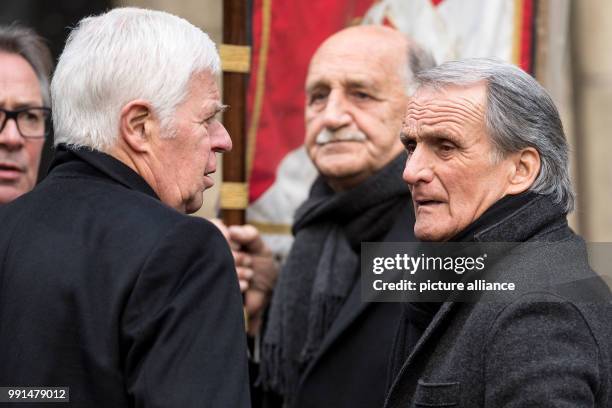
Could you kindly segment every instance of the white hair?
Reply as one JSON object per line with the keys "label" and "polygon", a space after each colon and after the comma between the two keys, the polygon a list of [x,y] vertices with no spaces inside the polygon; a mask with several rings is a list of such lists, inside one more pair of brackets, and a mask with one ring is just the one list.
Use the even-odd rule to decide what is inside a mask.
{"label": "white hair", "polygon": [[164,130],[169,131],[172,125],[172,118],[177,106],[187,97],[189,81],[194,74],[206,71],[216,75],[220,68],[219,55],[209,36],[184,19],[165,12],[133,8],[118,8],[98,16],[84,18],[70,34],[52,79],[51,90],[55,136],[55,143],[106,151],[114,145],[118,134],[120,111],[131,100],[142,99],[149,101]]}

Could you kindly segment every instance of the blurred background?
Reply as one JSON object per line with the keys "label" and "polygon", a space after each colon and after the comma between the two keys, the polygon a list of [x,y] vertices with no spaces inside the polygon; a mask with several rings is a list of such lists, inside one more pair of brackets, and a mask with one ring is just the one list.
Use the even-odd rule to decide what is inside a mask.
{"label": "blurred background", "polygon": [[[529,4],[535,21],[532,32],[533,60],[531,71],[551,93],[560,110],[571,147],[571,162],[573,179],[577,194],[577,209],[570,217],[571,225],[589,241],[612,242],[612,138],[608,134],[612,126],[612,51],[612,2],[605,0],[534,0],[520,4]],[[9,24],[16,21],[34,28],[48,40],[55,58],[59,56],[70,28],[85,16],[100,13],[115,6],[133,6],[164,10],[185,18],[208,33],[217,44],[223,43],[224,0],[59,0],[52,2],[32,0],[5,0],[0,3],[0,23]],[[283,12],[277,9],[267,16],[264,9],[284,2],[287,9],[295,2],[285,0],[243,0],[243,5],[253,11],[244,25],[249,42],[253,42],[253,61],[263,67],[265,54],[259,52],[265,44],[266,27],[280,28],[288,33],[299,34],[302,27],[298,25],[274,23],[283,20]],[[222,170],[218,170],[216,186],[205,194],[205,206],[197,215],[211,217],[218,213]],[[291,220],[286,218],[279,223],[261,221],[255,213],[252,221],[273,234],[286,234]],[[41,168],[42,176],[46,170],[51,151],[48,145]],[[254,89],[255,72],[251,69],[251,75],[245,74],[250,89]],[[251,18],[263,18],[263,24],[252,31]],[[274,87],[274,81],[286,80],[268,76],[263,86]],[[257,105],[257,95],[249,95],[249,109]],[[249,115],[248,128],[256,133],[258,129],[253,123],[253,115]],[[308,183],[314,175],[310,169],[303,177]],[[359,19],[345,19],[343,25],[358,23]],[[433,6],[443,7],[444,0],[432,1]],[[499,0],[515,6],[519,3],[515,0]],[[369,0],[373,7],[386,2]],[[360,10],[352,10],[353,16],[359,16]],[[316,12],[326,14],[326,6]],[[282,49],[277,48],[269,51],[279,53]],[[230,2],[225,0],[226,13]],[[293,132],[302,138],[299,129]],[[490,4],[488,0],[482,0],[483,5]],[[309,24],[316,27],[318,20]],[[251,190],[250,201],[255,198]],[[299,200],[305,193],[297,194]],[[328,0],[330,6],[336,2]],[[414,0],[403,0],[408,3]]]}

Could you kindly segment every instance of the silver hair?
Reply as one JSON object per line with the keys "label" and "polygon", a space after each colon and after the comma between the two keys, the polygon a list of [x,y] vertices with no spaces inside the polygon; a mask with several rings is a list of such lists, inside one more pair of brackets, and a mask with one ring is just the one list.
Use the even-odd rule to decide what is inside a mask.
{"label": "silver hair", "polygon": [[409,43],[407,56],[406,79],[406,89],[409,94],[412,92],[415,77],[419,72],[433,68],[436,66],[436,61],[431,53],[413,40],[410,40]]}
{"label": "silver hair", "polygon": [[159,118],[165,136],[172,137],[172,117],[177,107],[187,96],[189,82],[194,75],[202,72],[219,73],[220,59],[214,44],[206,34],[186,20],[165,12],[133,8],[117,8],[99,16],[84,18],[70,34],[52,80],[51,87],[55,136],[55,145],[62,143],[74,146],[106,151],[114,145],[118,134],[120,111],[125,104],[136,99],[144,99],[151,103],[154,113]]}
{"label": "silver hair", "polygon": [[421,87],[429,87],[439,89],[449,86],[469,86],[480,82],[486,84],[487,93],[485,115],[485,125],[499,157],[529,147],[536,149],[540,156],[541,166],[540,171],[530,190],[538,194],[550,195],[569,212],[573,210],[575,197],[569,174],[568,146],[558,111],[552,99],[543,87],[530,75],[513,65],[492,59],[476,58],[447,62],[435,68],[415,74],[415,91]]}
{"label": "silver hair", "polygon": [[34,30],[15,24],[8,26],[4,26],[0,25],[0,52],[17,54],[24,58],[30,65],[33,69],[38,79],[44,106],[49,107],[51,101],[49,87],[49,80],[53,64],[50,51],[43,38],[38,35]]}

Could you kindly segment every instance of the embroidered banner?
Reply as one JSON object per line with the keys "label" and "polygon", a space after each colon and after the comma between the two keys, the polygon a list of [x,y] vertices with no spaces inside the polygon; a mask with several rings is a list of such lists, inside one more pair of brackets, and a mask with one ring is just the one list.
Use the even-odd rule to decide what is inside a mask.
{"label": "embroidered banner", "polygon": [[340,29],[354,24],[382,24],[393,27],[409,35],[431,51],[438,62],[460,58],[490,56],[515,63],[527,71],[532,72],[533,64],[534,0],[334,0],[297,0],[291,1],[255,0],[253,4],[253,57],[248,99],[249,123],[249,199],[251,204],[247,212],[247,219],[265,233],[277,236],[268,242],[280,252],[286,252],[291,241],[281,236],[289,233],[295,209],[305,199],[316,172],[302,146],[304,134],[303,112],[304,108],[304,83],[309,61],[313,53],[323,40]]}

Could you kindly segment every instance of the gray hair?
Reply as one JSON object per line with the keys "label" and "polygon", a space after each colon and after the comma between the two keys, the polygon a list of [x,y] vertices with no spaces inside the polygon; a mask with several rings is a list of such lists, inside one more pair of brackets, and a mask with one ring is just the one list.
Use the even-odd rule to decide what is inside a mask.
{"label": "gray hair", "polygon": [[410,94],[415,80],[415,76],[422,71],[431,69],[437,65],[433,55],[414,40],[409,40],[407,59],[407,65],[406,90]]}
{"label": "gray hair", "polygon": [[123,106],[135,99],[149,100],[167,138],[172,136],[172,121],[176,108],[187,96],[189,82],[194,75],[204,71],[217,75],[220,69],[220,59],[214,44],[206,34],[186,20],[165,12],[133,8],[117,8],[99,16],[84,18],[70,34],[57,66],[51,85],[56,145],[62,143],[74,146],[106,151],[114,145],[118,134],[120,113]]}
{"label": "gray hair", "polygon": [[486,84],[487,94],[485,116],[485,125],[499,157],[529,147],[536,149],[540,155],[541,165],[540,171],[530,190],[538,194],[550,195],[569,212],[574,209],[574,194],[569,175],[568,147],[559,114],[552,99],[543,87],[533,78],[524,71],[513,65],[492,59],[476,58],[449,62],[429,70],[418,73],[415,78],[416,87],[430,87],[438,89],[453,85],[468,86],[481,82]]}
{"label": "gray hair", "polygon": [[0,25],[0,51],[3,52],[17,54],[24,58],[30,65],[33,69],[38,79],[44,106],[50,107],[49,79],[53,65],[51,54],[43,38],[38,35],[34,30],[15,24],[8,26]]}

